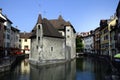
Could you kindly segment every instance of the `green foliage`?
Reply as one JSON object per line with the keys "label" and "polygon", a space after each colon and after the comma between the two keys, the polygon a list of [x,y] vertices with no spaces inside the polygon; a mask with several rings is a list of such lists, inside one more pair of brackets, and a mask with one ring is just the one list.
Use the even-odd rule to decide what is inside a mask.
{"label": "green foliage", "polygon": [[83,45],[81,37],[77,37],[76,40],[76,52],[82,52],[83,50]]}

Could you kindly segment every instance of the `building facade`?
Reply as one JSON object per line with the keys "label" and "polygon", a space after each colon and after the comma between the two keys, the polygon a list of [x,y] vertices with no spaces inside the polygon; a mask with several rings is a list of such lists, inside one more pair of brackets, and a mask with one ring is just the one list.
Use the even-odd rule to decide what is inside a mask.
{"label": "building facade", "polygon": [[94,38],[93,34],[90,34],[90,35],[83,37],[84,50],[85,53],[94,53]]}
{"label": "building facade", "polygon": [[14,27],[11,27],[11,43],[10,44],[11,48],[20,48],[20,45],[19,40],[20,39],[19,32],[21,31]]}
{"label": "building facade", "polygon": [[6,19],[5,20],[4,24],[3,24],[5,28],[4,33],[4,42],[5,52],[5,56],[9,55],[10,53],[10,46],[11,36],[10,38],[11,34],[11,28],[12,22],[7,18],[8,17],[2,14],[2,9],[0,9],[0,16],[2,19]]}
{"label": "building facade", "polygon": [[116,47],[116,39],[115,39],[117,27],[117,21],[116,23],[117,19],[116,15],[113,16],[109,19],[108,24],[109,34],[110,32],[109,37],[110,35],[109,42],[109,56],[113,57],[118,51],[118,49]]}
{"label": "building facade", "polygon": [[3,24],[4,24],[5,21],[6,20],[0,17],[0,57],[4,56],[4,32],[5,28]]}
{"label": "building facade", "polygon": [[94,39],[94,43],[95,53],[99,55],[100,55],[100,27],[97,27],[94,31],[94,37],[95,35]]}
{"label": "building facade", "polygon": [[119,53],[120,51],[120,1],[119,1],[116,11],[116,15],[118,19],[117,22],[116,37],[116,47],[118,50]]}
{"label": "building facade", "polygon": [[[0,41],[1,42],[0,45],[3,45],[3,49],[4,57],[9,57],[9,56],[14,54],[16,51],[17,50],[20,48],[19,39],[19,31],[21,31],[16,28],[12,26],[12,22],[7,18],[7,16],[2,14],[2,9],[0,9],[0,22],[1,28],[0,32],[1,32],[0,36],[2,41]],[[1,23],[2,21],[2,25]]]}
{"label": "building facade", "polygon": [[108,27],[108,20],[101,20],[100,23],[100,29],[101,33],[100,37],[101,41],[100,39],[101,52],[101,55],[109,55],[109,42],[110,38],[109,40],[110,36],[108,35],[110,35]]}
{"label": "building facade", "polygon": [[35,26],[32,31],[31,42],[31,48],[30,61],[33,63],[37,61],[39,62],[42,61],[60,60],[67,60],[75,58],[75,49],[74,51],[75,47],[75,31],[74,29],[69,22],[67,22],[61,18],[63,17],[61,16],[60,15],[58,19],[49,20],[45,18],[42,18],[40,14],[38,17],[38,18],[37,22]]}
{"label": "building facade", "polygon": [[20,47],[22,53],[29,54],[30,54],[31,44],[31,38],[30,40],[31,33],[21,32],[20,35],[19,43],[20,43],[19,47]]}

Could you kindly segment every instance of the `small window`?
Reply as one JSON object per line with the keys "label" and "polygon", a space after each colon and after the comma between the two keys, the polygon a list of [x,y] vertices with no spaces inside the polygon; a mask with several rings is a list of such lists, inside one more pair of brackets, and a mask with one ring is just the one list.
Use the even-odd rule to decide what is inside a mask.
{"label": "small window", "polygon": [[9,48],[10,47],[10,43],[7,43],[7,47]]}
{"label": "small window", "polygon": [[25,42],[27,42],[27,39],[25,39]]}
{"label": "small window", "polygon": [[68,29],[67,31],[69,32],[71,30]]}
{"label": "small window", "polygon": [[71,37],[69,36],[68,34],[67,38]]}
{"label": "small window", "polygon": [[28,49],[28,45],[26,45],[25,44],[24,49]]}
{"label": "small window", "polygon": [[38,40],[40,40],[40,37],[38,37]]}
{"label": "small window", "polygon": [[36,49],[38,49],[38,46],[36,46]]}
{"label": "small window", "polygon": [[10,35],[8,33],[7,35],[7,39],[10,39]]}
{"label": "small window", "polygon": [[53,51],[53,47],[51,47],[51,51]]}
{"label": "small window", "polygon": [[19,39],[19,42],[21,42],[21,39]]}
{"label": "small window", "polygon": [[40,25],[38,25],[38,29],[40,29]]}

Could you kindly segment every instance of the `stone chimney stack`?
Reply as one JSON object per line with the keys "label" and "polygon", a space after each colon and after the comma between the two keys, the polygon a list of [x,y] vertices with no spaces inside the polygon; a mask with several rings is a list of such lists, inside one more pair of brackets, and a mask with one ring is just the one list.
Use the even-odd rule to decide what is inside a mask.
{"label": "stone chimney stack", "polygon": [[2,13],[2,8],[0,8],[0,13]]}

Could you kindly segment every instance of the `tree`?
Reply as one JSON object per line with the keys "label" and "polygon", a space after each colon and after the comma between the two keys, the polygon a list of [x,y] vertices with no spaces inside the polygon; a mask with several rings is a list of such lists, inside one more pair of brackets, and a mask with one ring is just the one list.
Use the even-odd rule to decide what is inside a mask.
{"label": "tree", "polygon": [[82,52],[83,50],[83,48],[82,37],[78,36],[77,35],[76,42],[76,52]]}

